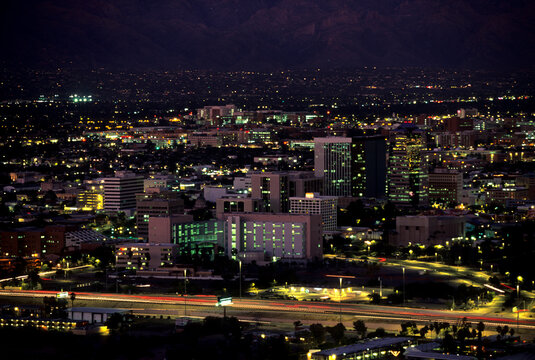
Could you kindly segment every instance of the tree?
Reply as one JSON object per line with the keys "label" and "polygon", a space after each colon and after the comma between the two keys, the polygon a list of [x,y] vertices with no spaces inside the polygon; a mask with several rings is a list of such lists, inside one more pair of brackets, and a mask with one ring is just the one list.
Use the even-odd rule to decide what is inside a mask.
{"label": "tree", "polygon": [[[380,327],[381,328],[377,328],[374,333],[373,332],[373,337],[376,337],[381,338],[386,336],[386,332],[385,329]],[[372,334],[368,334],[371,336]]]}
{"label": "tree", "polygon": [[338,323],[337,325],[330,327],[327,328],[327,332],[329,332],[329,333],[335,341],[336,343],[340,343],[340,342],[344,337],[345,332],[346,328],[345,327],[342,323]]}
{"label": "tree", "polygon": [[33,289],[37,288],[40,283],[40,279],[41,281],[38,271],[35,269],[34,269],[28,273],[28,285],[30,289]]}
{"label": "tree", "polygon": [[298,320],[293,322],[294,326],[294,330],[296,331],[300,330],[298,329],[301,328],[303,325],[301,321]]}
{"label": "tree", "polygon": [[426,325],[420,329],[419,332],[421,337],[425,338],[426,335],[429,331],[429,327]]}
{"label": "tree", "polygon": [[319,345],[325,341],[325,329],[322,324],[316,323],[318,324],[311,324],[309,328],[310,331],[315,343]]}
{"label": "tree", "polygon": [[416,334],[418,333],[418,329],[416,323],[414,322],[409,321],[400,324],[401,326],[401,335],[411,335]]}
{"label": "tree", "polygon": [[446,333],[444,337],[442,345],[443,345],[443,350],[448,353],[455,353],[457,349],[457,347],[454,339],[452,335],[448,333]]}
{"label": "tree", "polygon": [[363,320],[357,320],[353,322],[353,325],[354,329],[358,335],[362,338],[363,338],[366,336],[367,328]]}
{"label": "tree", "polygon": [[485,325],[484,323],[480,321],[477,325],[478,336],[478,340],[481,341],[483,331],[485,330]]}

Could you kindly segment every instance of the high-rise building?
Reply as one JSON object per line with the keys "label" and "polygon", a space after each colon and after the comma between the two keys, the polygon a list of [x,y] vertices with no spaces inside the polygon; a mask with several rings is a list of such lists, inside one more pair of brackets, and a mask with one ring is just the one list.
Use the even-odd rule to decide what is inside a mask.
{"label": "high-rise building", "polygon": [[428,202],[428,172],[424,157],[426,146],[426,140],[424,131],[411,123],[404,123],[396,129],[391,131],[389,141],[388,172],[388,199],[395,203],[416,206],[427,206]]}
{"label": "high-rise building", "polygon": [[303,197],[290,197],[290,213],[320,215],[322,216],[322,228],[324,232],[336,231],[337,225],[337,197],[331,196],[321,196],[316,193],[308,193]]}
{"label": "high-rise building", "polygon": [[316,176],[324,178],[324,195],[341,196],[347,197],[356,196],[363,196],[363,190],[358,188],[357,182],[352,181],[356,176],[356,157],[352,156],[354,152],[356,145],[352,144],[352,138],[346,137],[328,137],[324,138],[314,138],[315,146],[315,172]]}
{"label": "high-rise building", "polygon": [[114,177],[104,179],[104,210],[116,212],[121,211],[131,211],[135,209],[136,205],[136,194],[143,192],[144,185],[142,176],[138,176],[127,172],[117,171]]}
{"label": "high-rise building", "polygon": [[463,178],[462,173],[453,170],[438,168],[429,174],[429,202],[434,203],[442,203],[446,204],[455,203],[459,203],[461,198],[461,194],[463,187]]}
{"label": "high-rise building", "polygon": [[251,173],[251,198],[256,199],[261,199],[263,202],[263,207],[266,212],[272,212],[276,213],[289,211],[289,198],[293,196],[304,197],[307,192],[321,192],[322,185],[322,181],[321,177],[316,177],[313,172],[305,171],[276,171],[272,172]]}
{"label": "high-rise building", "polygon": [[288,173],[284,172],[264,172],[260,173],[251,174],[252,198],[258,199],[262,199],[264,203],[264,207],[267,212],[289,212],[289,182]]}
{"label": "high-rise building", "polygon": [[347,197],[372,197],[379,198],[384,196],[386,173],[386,145],[384,137],[378,136],[336,137],[315,138],[315,174],[319,177],[323,177],[324,195]]}
{"label": "high-rise building", "polygon": [[149,221],[150,217],[167,217],[167,216],[183,214],[184,210],[184,202],[177,192],[166,191],[162,192],[158,192],[138,194],[136,204],[136,216],[137,236],[146,240],[149,238]]}

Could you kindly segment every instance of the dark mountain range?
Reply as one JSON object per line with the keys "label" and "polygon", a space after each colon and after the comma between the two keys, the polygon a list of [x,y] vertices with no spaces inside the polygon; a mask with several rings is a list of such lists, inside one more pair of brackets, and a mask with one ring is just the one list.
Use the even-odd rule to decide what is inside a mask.
{"label": "dark mountain range", "polygon": [[532,68],[535,61],[535,1],[530,0],[84,0],[4,0],[0,6],[2,60],[9,65],[54,66],[68,62],[80,67],[171,68],[244,69],[308,67],[407,66],[497,68]]}

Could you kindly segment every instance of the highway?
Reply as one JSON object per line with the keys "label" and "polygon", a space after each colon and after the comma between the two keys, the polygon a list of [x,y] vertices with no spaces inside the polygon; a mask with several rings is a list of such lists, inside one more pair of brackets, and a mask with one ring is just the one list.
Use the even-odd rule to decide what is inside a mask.
{"label": "highway", "polygon": [[[287,300],[264,300],[243,298],[245,299],[233,299],[233,304],[227,307],[228,314],[239,317],[252,317],[262,320],[269,318],[283,318],[297,320],[307,319],[312,321],[335,320],[341,311],[344,322],[348,321],[352,322],[357,318],[373,322],[390,322],[399,323],[410,320],[421,324],[435,321],[454,323],[465,317],[472,323],[482,321],[488,326],[494,326],[503,325],[516,326],[517,321],[513,314],[506,315],[472,312],[420,309],[364,304],[356,304],[328,302],[307,302]],[[218,314],[222,314],[222,309],[215,306],[217,301],[216,296],[206,295],[177,296],[165,295],[136,295],[76,292],[76,301],[89,306],[115,307],[132,309],[134,314],[174,316],[182,316],[185,310],[188,315],[204,316]],[[33,299],[39,303],[41,298],[47,296],[55,296],[56,292],[31,290],[0,290],[0,298],[18,298]],[[535,331],[535,320],[527,319],[522,319],[518,322],[519,328],[529,331]]]}

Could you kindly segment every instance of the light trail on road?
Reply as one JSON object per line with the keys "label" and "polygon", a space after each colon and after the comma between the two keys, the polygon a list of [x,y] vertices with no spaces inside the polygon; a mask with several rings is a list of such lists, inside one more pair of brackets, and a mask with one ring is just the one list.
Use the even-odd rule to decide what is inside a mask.
{"label": "light trail on road", "polygon": [[[245,314],[256,311],[295,313],[309,314],[310,316],[331,315],[337,314],[341,311],[343,316],[359,317],[374,320],[401,321],[434,322],[452,322],[465,318],[469,321],[477,322],[482,321],[491,325],[517,324],[517,320],[512,317],[491,316],[468,312],[459,312],[423,309],[401,308],[367,304],[354,304],[327,302],[319,304],[309,304],[297,301],[285,300],[278,301],[251,299],[234,299],[232,304],[227,308],[234,313],[241,313]],[[195,307],[198,312],[216,312],[217,296],[207,295],[200,295],[182,296],[160,295],[140,295],[76,292],[76,299],[89,301],[114,302],[125,304],[158,304],[181,307],[186,303],[188,307]],[[9,297],[40,298],[47,296],[55,296],[56,292],[50,291],[28,290],[0,290],[0,296]],[[521,319],[518,323],[519,327],[535,331],[535,320]],[[136,311],[143,312],[154,311],[154,309],[135,307]],[[176,315],[177,310],[173,310]]]}

